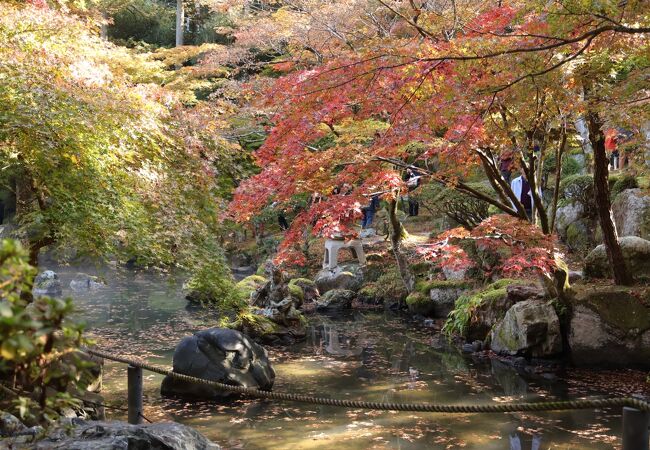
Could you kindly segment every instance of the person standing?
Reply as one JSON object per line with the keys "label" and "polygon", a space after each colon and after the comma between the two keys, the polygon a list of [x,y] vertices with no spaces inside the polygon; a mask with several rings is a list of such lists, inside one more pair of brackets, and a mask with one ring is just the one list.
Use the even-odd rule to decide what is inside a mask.
{"label": "person standing", "polygon": [[368,205],[362,209],[363,216],[362,221],[362,229],[366,229],[371,227],[373,222],[374,218],[376,212],[379,207],[380,202],[379,201],[379,195],[375,194],[370,197],[370,201]]}
{"label": "person standing", "polygon": [[419,186],[421,175],[415,170],[408,168],[406,174],[407,178],[406,182],[408,189],[409,193],[408,198],[408,216],[417,216],[419,212],[419,203],[415,197],[410,193],[413,191]]}

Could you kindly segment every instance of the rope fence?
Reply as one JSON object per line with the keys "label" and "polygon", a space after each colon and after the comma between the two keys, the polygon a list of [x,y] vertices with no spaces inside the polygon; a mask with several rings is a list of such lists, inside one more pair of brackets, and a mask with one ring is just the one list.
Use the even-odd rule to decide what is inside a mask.
{"label": "rope fence", "polygon": [[[507,413],[597,409],[611,407],[623,407],[623,450],[649,450],[649,440],[648,427],[650,420],[650,403],[640,398],[628,397],[597,399],[586,399],[559,401],[465,404],[405,403],[381,402],[329,398],[290,393],[283,393],[236,386],[183,374],[138,360],[95,349],[85,349],[90,355],[129,365],[129,406],[139,410],[133,413],[136,421],[142,414],[142,369],[187,382],[206,385],[226,391],[257,398],[305,403],[346,408],[392,411],[427,412],[455,414],[464,413]],[[135,385],[139,383],[139,393]],[[135,381],[139,374],[139,381]]]}

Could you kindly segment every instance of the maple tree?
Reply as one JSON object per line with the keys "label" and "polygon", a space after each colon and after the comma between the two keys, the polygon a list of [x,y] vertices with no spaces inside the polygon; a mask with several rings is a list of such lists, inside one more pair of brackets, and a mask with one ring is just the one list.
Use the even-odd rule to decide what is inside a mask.
{"label": "maple tree", "polygon": [[7,5],[0,14],[0,56],[3,74],[0,78],[0,185],[15,196],[17,229],[14,234],[20,238],[29,252],[31,265],[37,265],[39,251],[45,247],[60,249],[62,255],[115,256],[123,260],[131,259],[141,266],[180,267],[198,272],[208,266],[227,295],[232,279],[226,269],[219,238],[224,228],[219,220],[240,158],[230,158],[236,147],[219,137],[220,120],[219,104],[204,104],[186,107],[195,78],[182,71],[176,79],[185,76],[184,81],[169,88],[160,87],[170,76],[162,62],[101,41],[93,25],[73,14],[43,5]]}
{"label": "maple tree", "polygon": [[[459,4],[440,9],[424,4],[379,1],[398,21],[401,35],[383,39],[379,33],[353,49],[344,46],[321,64],[306,65],[279,79],[269,92],[267,105],[276,108],[268,138],[255,156],[262,172],[242,185],[236,193],[234,205],[241,220],[247,219],[271,199],[282,203],[298,193],[318,192],[325,196],[336,186],[347,184],[354,187],[349,196],[331,196],[299,217],[296,227],[314,222],[314,233],[346,233],[350,220],[356,218],[369,193],[384,192],[392,211],[399,194],[406,190],[395,167],[415,166],[430,179],[486,202],[509,215],[538,223],[544,233],[551,233],[557,200],[548,204],[540,193],[542,161],[551,152],[560,162],[571,123],[586,114],[590,119],[592,144],[600,143],[603,123],[591,120],[594,114],[613,116],[611,105],[621,93],[637,106],[643,105],[641,74],[647,72],[647,60],[648,6],[641,1],[622,6],[609,1],[599,6],[578,2],[526,2]],[[607,192],[596,196],[601,210],[601,223],[618,282],[628,283],[609,208]],[[528,213],[498,167],[506,152],[514,154],[514,171],[522,171],[531,186],[533,214]],[[489,196],[466,181],[480,169],[495,193]],[[374,134],[364,141],[348,137],[344,130],[352,126],[374,127]],[[599,170],[606,158],[602,146],[593,145],[596,155],[596,185],[602,187],[607,177]],[[629,76],[600,83],[602,73],[624,64]],[[636,117],[627,117],[638,129],[647,119],[647,108]],[[401,224],[393,219],[393,245],[398,249]],[[598,82],[599,100],[583,92],[592,82]],[[290,231],[282,249],[290,249],[296,235]],[[424,149],[414,156],[408,152],[415,141]],[[322,148],[317,144],[326,138],[335,144]],[[602,72],[584,69],[596,65]]]}

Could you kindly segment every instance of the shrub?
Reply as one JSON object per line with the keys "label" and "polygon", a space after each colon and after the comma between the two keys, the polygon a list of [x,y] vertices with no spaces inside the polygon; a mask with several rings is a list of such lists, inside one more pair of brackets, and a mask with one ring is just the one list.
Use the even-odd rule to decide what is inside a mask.
{"label": "shrub", "polygon": [[614,183],[612,187],[611,192],[612,197],[616,197],[619,193],[625,190],[630,189],[638,188],[639,186],[637,181],[635,177],[628,174],[626,174],[619,177]]}
{"label": "shrub", "polygon": [[[582,165],[577,161],[570,155],[563,155],[562,162],[561,177],[566,178],[570,176],[575,175],[580,173],[582,169]],[[556,159],[555,154],[551,154],[544,160],[544,166],[543,171],[545,176],[554,175],[556,170]]]}
{"label": "shrub", "polygon": [[359,291],[357,295],[358,299],[365,303],[373,303],[378,304],[397,301],[401,302],[407,297],[408,293],[398,270],[396,267],[389,267],[373,282],[366,283]]}
{"label": "shrub", "polygon": [[587,215],[594,210],[594,198],[593,179],[591,175],[582,175],[578,174],[567,177],[560,182],[560,197],[567,202],[577,202],[582,204]]}
{"label": "shrub", "polygon": [[[489,203],[464,194],[454,189],[432,184],[427,184],[417,191],[416,195],[422,206],[432,213],[439,212],[444,214],[467,229],[473,228],[489,216]],[[493,193],[492,189],[484,184],[480,183],[473,183],[471,186],[479,191],[489,195]]]}
{"label": "shrub", "polygon": [[27,263],[27,254],[15,240],[1,240],[0,248],[0,382],[14,393],[12,402],[0,402],[0,409],[12,410],[27,423],[44,423],[56,419],[62,409],[81,404],[68,392],[84,391],[93,378],[90,369],[94,364],[82,361],[78,352],[80,345],[88,343],[82,337],[83,326],[72,322],[68,318],[73,308],[72,300],[68,299],[37,298],[30,304],[25,299],[31,288],[36,270]]}
{"label": "shrub", "polygon": [[400,302],[404,300],[408,294],[405,286],[397,267],[391,267],[377,279],[376,284],[378,288],[380,297],[385,301],[396,301]]}
{"label": "shrub", "polygon": [[188,293],[187,298],[193,301],[212,304],[224,310],[237,310],[241,308],[246,304],[244,295],[240,289],[236,288],[233,278],[228,268],[222,261],[216,260],[212,260],[203,264],[193,275],[187,282],[184,287]]}

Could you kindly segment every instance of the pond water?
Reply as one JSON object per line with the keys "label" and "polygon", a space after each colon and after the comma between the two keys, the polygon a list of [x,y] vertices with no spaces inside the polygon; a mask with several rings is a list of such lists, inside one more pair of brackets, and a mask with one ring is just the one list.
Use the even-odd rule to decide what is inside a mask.
{"label": "pond water", "polygon": [[[643,374],[630,371],[607,372],[571,371],[556,377],[521,377],[510,367],[497,360],[478,360],[460,353],[430,329],[421,329],[399,317],[383,312],[357,312],[336,320],[322,316],[310,316],[311,323],[306,342],[287,348],[268,348],[276,373],[275,390],[337,398],[397,402],[477,403],[519,400],[532,401],[630,393],[647,390]],[[354,410],[303,404],[242,400],[229,404],[190,402],[161,398],[159,391],[162,376],[145,372],[145,416],[152,421],[173,420],[193,427],[225,448],[267,449],[502,449],[611,449],[620,447],[620,410],[612,410],[501,414],[467,414],[455,415]],[[121,354],[143,358],[155,364],[170,365],[175,344],[184,336],[217,323],[217,312],[187,310],[179,284],[165,276],[151,273],[103,271],[109,287],[90,292],[73,292],[67,285],[77,271],[69,268],[56,268],[64,284],[64,295],[73,297],[78,309],[77,316],[84,320],[100,347]],[[121,408],[126,408],[126,369],[123,365],[106,362],[103,394],[108,404]],[[125,419],[126,413],[120,410],[107,410],[108,418]]]}

